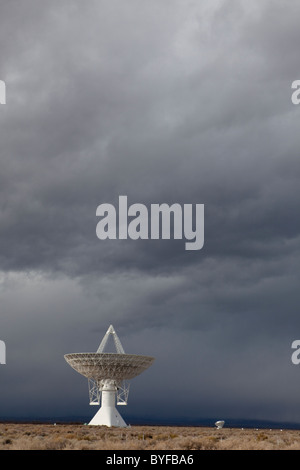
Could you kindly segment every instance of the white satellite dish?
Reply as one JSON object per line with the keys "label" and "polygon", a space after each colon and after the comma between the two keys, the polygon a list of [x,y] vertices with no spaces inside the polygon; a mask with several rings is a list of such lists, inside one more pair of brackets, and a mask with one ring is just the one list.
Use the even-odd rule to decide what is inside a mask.
{"label": "white satellite dish", "polygon": [[[148,356],[125,354],[123,347],[112,325],[110,325],[96,353],[71,353],[64,356],[65,359],[72,368],[84,376],[88,378],[89,387],[90,405],[100,405],[101,400],[101,407],[90,422],[89,425],[98,425],[122,427],[127,427],[127,425],[115,407],[116,405],[127,405],[129,390],[129,385],[127,381],[135,377],[140,374],[153,364],[155,358]],[[103,352],[110,335],[114,336],[113,337],[116,353],[105,353]]]}
{"label": "white satellite dish", "polygon": [[215,424],[215,425],[217,428],[218,429],[224,428],[223,427],[225,423],[225,421],[221,420],[219,422],[218,420]]}

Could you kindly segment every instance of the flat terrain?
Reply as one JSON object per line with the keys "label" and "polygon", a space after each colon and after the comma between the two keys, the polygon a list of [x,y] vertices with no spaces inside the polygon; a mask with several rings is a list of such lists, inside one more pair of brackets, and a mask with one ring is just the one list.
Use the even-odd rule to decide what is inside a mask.
{"label": "flat terrain", "polygon": [[221,431],[211,427],[179,427],[157,426],[134,426],[123,429],[90,426],[77,424],[42,424],[0,423],[0,450],[300,450],[300,430],[242,429],[224,427]]}

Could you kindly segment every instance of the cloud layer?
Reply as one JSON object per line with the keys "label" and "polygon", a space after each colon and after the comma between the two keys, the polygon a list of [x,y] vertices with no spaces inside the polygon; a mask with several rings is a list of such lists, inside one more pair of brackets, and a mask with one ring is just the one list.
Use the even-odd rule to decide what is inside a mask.
{"label": "cloud layer", "polygon": [[[87,5],[75,0],[43,2],[29,0],[25,2],[3,1],[0,23],[1,64],[0,77],[7,85],[7,104],[0,107],[0,256],[2,305],[1,338],[6,341],[8,362],[0,371],[4,382],[1,414],[30,415],[89,414],[90,410],[82,404],[85,382],[64,364],[63,353],[96,349],[109,324],[113,323],[127,351],[157,356],[156,364],[135,382],[131,412],[142,414],[145,401],[154,416],[213,416],[219,413],[231,417],[300,421],[298,406],[298,370],[291,362],[291,343],[298,335],[300,226],[298,214],[299,198],[299,108],[291,103],[291,83],[299,78],[297,45],[300,41],[298,22],[300,6],[295,0],[284,6],[280,1],[207,1],[90,0]],[[130,203],[205,203],[205,245],[199,252],[185,252],[183,240],[99,240],[96,236],[96,207],[102,203],[117,204],[119,195],[127,195]],[[187,383],[193,386],[188,405],[183,398]],[[24,399],[15,405],[19,389]],[[41,377],[48,377],[51,385],[46,387]]]}

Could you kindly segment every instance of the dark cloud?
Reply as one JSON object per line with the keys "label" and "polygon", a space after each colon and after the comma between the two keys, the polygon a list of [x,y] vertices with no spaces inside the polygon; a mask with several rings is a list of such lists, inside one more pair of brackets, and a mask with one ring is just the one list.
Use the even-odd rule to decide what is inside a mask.
{"label": "dark cloud", "polygon": [[[2,414],[24,416],[91,414],[84,402],[86,382],[64,364],[63,353],[96,349],[109,324],[113,323],[127,351],[157,356],[157,360],[149,371],[135,380],[128,414],[143,414],[145,402],[153,417],[207,417],[222,414],[234,418],[249,417],[300,421],[296,413],[298,380],[297,367],[291,364],[291,343],[298,336],[299,262],[299,109],[291,103],[291,83],[298,78],[297,54],[299,5],[295,0],[284,6],[280,1],[247,2],[145,1],[89,1],[87,6],[78,1],[2,1],[0,24],[1,53],[0,78],[7,82],[7,105],[0,107],[1,170],[0,185],[0,253],[2,309],[1,334],[7,345],[8,364],[0,368],[5,382],[2,394]],[[184,250],[184,240],[99,240],[96,236],[96,207],[102,203],[117,204],[119,195],[127,195],[129,204],[176,203],[205,203],[205,248],[194,253]],[[184,398],[187,384],[191,384],[189,406]]]}

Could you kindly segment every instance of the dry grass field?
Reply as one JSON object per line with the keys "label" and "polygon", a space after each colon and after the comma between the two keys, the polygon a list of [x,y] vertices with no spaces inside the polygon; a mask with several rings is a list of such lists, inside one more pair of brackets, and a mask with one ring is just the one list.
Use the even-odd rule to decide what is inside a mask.
{"label": "dry grass field", "polygon": [[133,426],[125,429],[98,427],[76,424],[40,424],[0,423],[0,450],[150,450],[252,450],[300,450],[300,430],[242,429],[224,427],[221,431],[215,428],[199,427],[138,426]]}

